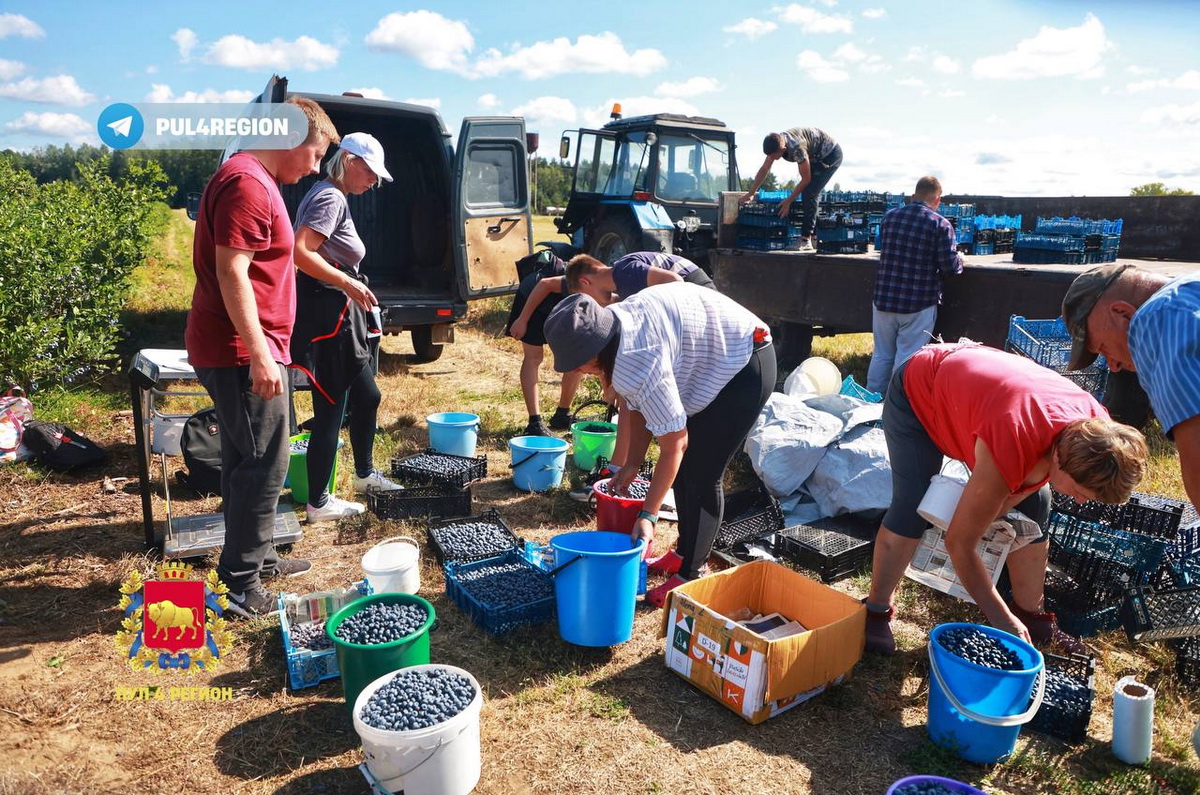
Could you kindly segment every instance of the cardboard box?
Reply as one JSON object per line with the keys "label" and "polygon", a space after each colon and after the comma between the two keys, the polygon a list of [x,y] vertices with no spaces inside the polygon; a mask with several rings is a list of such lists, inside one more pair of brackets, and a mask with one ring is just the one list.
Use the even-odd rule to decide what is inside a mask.
{"label": "cardboard box", "polygon": [[[750,724],[758,724],[822,692],[827,685],[837,683],[861,658],[864,649],[866,609],[859,601],[778,564],[766,561],[757,561],[691,582],[672,591],[660,631],[665,640],[665,664],[672,670],[743,717]],[[774,641],[762,638],[727,616],[743,608],[762,614],[778,612],[810,628],[808,632]]]}

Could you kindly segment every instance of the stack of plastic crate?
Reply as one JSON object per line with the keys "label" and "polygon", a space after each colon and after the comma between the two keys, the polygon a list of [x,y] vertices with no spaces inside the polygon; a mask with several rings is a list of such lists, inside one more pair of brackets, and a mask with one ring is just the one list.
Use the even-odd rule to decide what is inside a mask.
{"label": "stack of plastic crate", "polygon": [[971,253],[976,255],[1012,253],[1016,234],[1021,229],[1022,216],[994,215],[978,215],[973,218],[974,235],[973,244]]}
{"label": "stack of plastic crate", "polygon": [[844,254],[865,253],[869,244],[869,227],[866,213],[839,213],[834,215],[819,217],[816,226],[816,245],[818,253],[831,254]]}
{"label": "stack of plastic crate", "polygon": [[1035,361],[1043,366],[1056,371],[1099,399],[1103,397],[1107,382],[1108,370],[1104,357],[1099,357],[1090,367],[1077,371],[1067,371],[1071,347],[1070,336],[1062,319],[1032,320],[1015,315],[1010,317],[1010,326],[1005,346],[1007,350],[1020,354]]}
{"label": "stack of plastic crate", "polygon": [[1121,622],[1121,607],[1130,589],[1146,586],[1157,579],[1164,563],[1166,550],[1177,541],[1184,504],[1149,495],[1135,493],[1129,502],[1115,507],[1095,502],[1077,503],[1070,498],[1055,492],[1049,527],[1049,556],[1054,572],[1046,577],[1047,608],[1055,611],[1063,628],[1074,634],[1085,635],[1116,628]]}
{"label": "stack of plastic crate", "polygon": [[762,200],[763,192],[759,193],[760,200],[743,206],[738,213],[738,231],[736,243],[738,248],[761,251],[783,250],[797,248],[800,240],[799,228],[794,218],[794,213],[790,212],[788,218],[780,218],[778,214],[780,201],[787,196],[787,192],[773,192],[770,196],[781,194],[776,201]]}
{"label": "stack of plastic crate", "polygon": [[1119,240],[1124,220],[1082,219],[1074,216],[1070,218],[1038,218],[1033,233],[1017,233],[1014,248],[1014,262],[1026,264],[1086,264],[1115,261],[1119,247]]}

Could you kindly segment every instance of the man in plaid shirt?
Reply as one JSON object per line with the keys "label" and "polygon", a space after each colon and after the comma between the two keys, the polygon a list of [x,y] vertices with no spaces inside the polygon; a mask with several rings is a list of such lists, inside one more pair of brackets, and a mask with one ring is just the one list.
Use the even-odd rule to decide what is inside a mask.
{"label": "man in plaid shirt", "polygon": [[867,389],[884,394],[894,371],[922,346],[930,342],[942,296],[943,274],[960,274],[964,265],[958,252],[955,232],[949,221],[937,213],[943,189],[937,177],[926,176],[919,179],[911,203],[886,213],[881,226],[881,254],[873,301],[873,322],[874,350],[868,372]]}

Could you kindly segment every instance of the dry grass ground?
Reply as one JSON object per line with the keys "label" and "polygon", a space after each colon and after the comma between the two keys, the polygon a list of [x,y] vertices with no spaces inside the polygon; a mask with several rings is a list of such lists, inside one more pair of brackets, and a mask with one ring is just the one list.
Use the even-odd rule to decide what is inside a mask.
{"label": "dry grass ground", "polygon": [[[584,650],[563,643],[552,625],[523,629],[501,639],[486,636],[446,599],[442,574],[424,554],[421,593],[435,604],[440,625],[432,635],[432,658],[470,670],[486,689],[482,723],[483,773],[479,793],[818,793],[878,795],[900,776],[929,771],[976,782],[991,793],[1196,793],[1200,770],[1188,741],[1200,704],[1174,681],[1170,654],[1156,646],[1131,647],[1118,632],[1091,641],[1100,658],[1095,715],[1086,742],[1070,747],[1027,732],[1011,762],[987,767],[964,764],[927,742],[924,726],[928,682],[924,643],[928,628],[939,621],[973,618],[974,609],[909,583],[901,589],[900,656],[861,661],[846,683],[774,720],[753,728],[663,667],[658,611],[639,609],[632,641],[610,650]],[[363,759],[337,681],[291,693],[276,621],[236,623],[235,640],[225,665],[208,675],[132,673],[119,659],[113,639],[120,622],[118,585],[131,569],[151,575],[155,559],[143,549],[132,428],[118,383],[89,397],[55,403],[55,410],[112,451],[105,471],[65,477],[18,465],[0,471],[0,794],[73,792],[338,793],[366,791],[356,767]],[[519,535],[540,541],[590,520],[561,490],[537,496],[517,492],[508,480],[506,442],[525,422],[516,384],[518,343],[496,338],[505,306],[482,303],[438,363],[413,364],[405,341],[386,340],[380,382],[384,393],[376,460],[425,446],[424,415],[437,410],[473,410],[485,419],[480,449],[488,454],[490,477],[475,488],[475,507],[496,506]],[[423,526],[366,519],[309,528],[291,554],[313,559],[313,573],[286,585],[304,591],[344,585],[361,576],[360,557],[369,546],[393,534],[423,535]],[[1137,673],[1159,688],[1154,761],[1149,769],[1130,769],[1109,754],[1112,684],[1126,673]],[[116,686],[212,685],[233,688],[233,702],[116,701]],[[837,584],[838,589],[861,596],[868,581],[862,575]],[[819,348],[854,371],[855,351]],[[181,502],[183,512],[215,510],[212,500]],[[551,401],[558,384],[548,371],[543,378],[543,403]],[[103,488],[104,475],[116,481],[116,491]]]}

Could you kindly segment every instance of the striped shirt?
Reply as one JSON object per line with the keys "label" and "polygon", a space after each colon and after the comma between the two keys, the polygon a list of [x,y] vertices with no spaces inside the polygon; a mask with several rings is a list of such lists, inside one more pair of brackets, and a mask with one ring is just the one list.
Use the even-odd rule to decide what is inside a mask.
{"label": "striped shirt", "polygon": [[632,252],[616,260],[612,266],[612,276],[619,298],[624,299],[646,288],[648,284],[648,275],[651,267],[676,273],[682,278],[699,269],[698,265],[686,258],[677,255],[658,252]]}
{"label": "striped shirt", "polygon": [[1129,348],[1135,365],[1139,382],[1149,395],[1153,409],[1167,435],[1180,423],[1200,414],[1200,272],[1175,279],[1162,287],[1137,309],[1130,322],[1128,333]]}
{"label": "striped shirt", "polygon": [[881,252],[874,293],[874,304],[879,311],[906,314],[914,313],[941,303],[944,275],[962,273],[962,259],[958,254],[954,229],[946,219],[923,202],[915,200],[908,205],[891,210],[884,217],[880,231]]}
{"label": "striped shirt", "polygon": [[836,148],[837,142],[829,135],[816,127],[797,127],[786,130],[783,134],[786,138],[782,158],[788,162],[799,163],[810,159],[817,162],[821,162]]}
{"label": "striped shirt", "polygon": [[612,375],[613,386],[631,408],[644,414],[648,430],[657,436],[685,429],[689,417],[705,409],[728,383],[748,362],[753,352],[755,330],[768,326],[735,301],[710,289],[686,283],[679,285],[655,285],[609,307],[621,321],[620,341]]}

